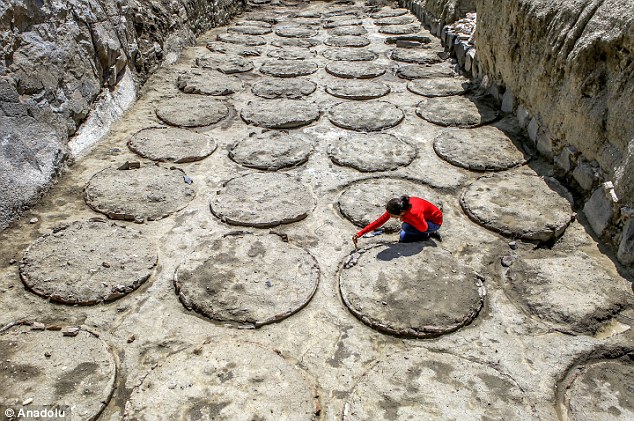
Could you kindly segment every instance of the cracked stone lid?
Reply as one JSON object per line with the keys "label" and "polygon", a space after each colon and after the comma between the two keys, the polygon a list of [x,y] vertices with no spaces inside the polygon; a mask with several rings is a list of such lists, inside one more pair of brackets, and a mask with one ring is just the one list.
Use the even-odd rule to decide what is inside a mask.
{"label": "cracked stone lid", "polygon": [[112,219],[126,220],[138,222],[158,220],[186,207],[195,196],[195,192],[188,184],[189,177],[180,169],[170,169],[156,165],[148,165],[140,168],[123,170],[115,168],[107,168],[93,175],[84,190],[84,198],[89,207],[96,211],[104,214]]}
{"label": "cracked stone lid", "polygon": [[147,373],[140,384],[133,389],[125,406],[124,420],[211,420],[222,421],[245,420],[278,420],[311,421],[315,419],[320,410],[316,389],[304,373],[277,353],[252,343],[228,340],[222,342],[206,343],[196,347],[189,347],[168,357]]}
{"label": "cracked stone lid", "polygon": [[577,421],[586,420],[621,421],[634,419],[634,391],[632,387],[632,354],[615,359],[608,359],[601,361],[591,361],[580,364],[570,371],[564,385],[564,404],[568,419]]}
{"label": "cracked stone lid", "polygon": [[335,164],[354,168],[360,171],[367,172],[388,171],[409,165],[417,155],[417,149],[412,145],[390,134],[380,133],[376,134],[356,133],[351,133],[340,137],[330,145],[328,152],[331,159]]}
{"label": "cracked stone lid", "polygon": [[476,362],[443,352],[430,352],[420,347],[414,352],[410,351],[394,354],[376,364],[363,376],[347,398],[343,412],[343,419],[363,421],[422,420],[533,420],[538,418],[531,406],[531,400],[518,383],[506,374],[494,368],[496,364],[483,362]]}
{"label": "cracked stone lid", "polygon": [[439,97],[463,94],[470,90],[472,86],[470,80],[466,78],[458,76],[454,77],[432,77],[421,79],[416,79],[408,82],[407,86],[408,90],[416,94],[428,97]]}
{"label": "cracked stone lid", "polygon": [[380,33],[391,35],[399,35],[412,34],[421,31],[421,24],[409,24],[407,25],[389,25],[381,27],[379,30]]}
{"label": "cracked stone lid", "polygon": [[[378,218],[385,212],[385,205],[390,199],[404,195],[419,197],[435,204],[442,209],[443,205],[443,197],[436,191],[432,187],[405,179],[385,177],[381,178],[371,178],[352,183],[343,191],[338,200],[338,208],[343,216],[358,227],[364,227]],[[387,233],[400,231],[401,223],[391,218],[383,227]]]}
{"label": "cracked stone lid", "polygon": [[315,58],[316,54],[314,51],[309,50],[305,48],[288,48],[286,49],[279,49],[268,52],[267,56],[273,58],[284,60],[304,60],[308,59]]}
{"label": "cracked stone lid", "polygon": [[327,38],[324,42],[325,45],[336,47],[363,47],[369,45],[370,41],[367,37],[363,36],[345,35],[340,36],[334,36]]}
{"label": "cracked stone lid", "polygon": [[475,127],[492,122],[497,118],[499,113],[487,100],[476,97],[462,96],[453,95],[455,96],[424,98],[416,107],[416,114],[423,119],[435,124],[446,127],[451,126],[466,128]]}
{"label": "cracked stone lid", "polygon": [[441,76],[452,77],[457,76],[457,73],[450,67],[452,66],[442,63],[437,64],[425,65],[404,65],[399,67],[396,72],[396,75],[401,78],[411,80],[424,78],[443,77]]}
{"label": "cracked stone lid", "polygon": [[389,17],[381,18],[374,20],[374,24],[379,26],[388,25],[402,25],[411,24],[417,20],[412,16],[406,16],[402,15],[395,17]]}
{"label": "cracked stone lid", "polygon": [[560,236],[571,222],[573,215],[572,205],[573,199],[567,189],[552,177],[542,177],[527,171],[515,170],[483,176],[471,184],[463,194],[460,201],[463,209],[470,218],[481,225],[495,232],[515,238],[520,238],[532,241],[548,241]]}
{"label": "cracked stone lid", "polygon": [[445,129],[435,138],[433,146],[436,153],[444,160],[454,165],[471,170],[480,171],[498,171],[508,169],[525,164],[528,160],[522,150],[519,142],[515,143],[507,133],[497,127],[491,126],[483,126],[476,128],[469,129],[451,128]]}
{"label": "cracked stone lid", "polygon": [[573,254],[560,255],[548,249],[548,253],[538,251],[515,259],[506,272],[506,281],[504,285],[509,294],[522,309],[528,313],[536,316],[559,331],[575,334],[594,334],[604,323],[626,309],[634,307],[634,301],[631,297],[631,284],[616,274],[612,274],[605,268],[606,264],[594,259],[580,251]]}
{"label": "cracked stone lid", "polygon": [[470,267],[460,262],[448,251],[440,248],[432,240],[414,243],[392,243],[378,244],[362,249],[356,264],[343,266],[340,273],[340,291],[344,303],[353,314],[367,325],[382,332],[399,336],[420,338],[433,337],[452,332],[468,324],[476,318],[484,303],[485,291],[482,281]]}
{"label": "cracked stone lid", "polygon": [[110,222],[87,221],[73,223],[42,236],[29,246],[20,264],[20,276],[26,287],[36,294],[48,298],[52,301],[70,304],[90,305],[115,300],[133,291],[150,277],[158,259],[154,244],[139,232]]}
{"label": "cracked stone lid", "polygon": [[279,99],[277,100],[269,100],[251,101],[242,109],[240,114],[243,120],[248,123],[256,126],[277,129],[294,128],[304,126],[316,121],[320,118],[320,112],[316,104],[295,100]]}
{"label": "cracked stone lid", "polygon": [[398,48],[390,51],[390,59],[401,62],[412,63],[423,65],[438,63],[442,61],[437,52],[432,50],[411,49],[403,48]]}
{"label": "cracked stone lid", "polygon": [[242,232],[207,241],[203,244],[177,270],[174,281],[177,294],[185,307],[194,310],[215,321],[234,323],[240,326],[257,327],[282,320],[297,312],[310,301],[316,290],[319,279],[319,269],[315,258],[304,250],[286,241],[276,234],[257,235]]}
{"label": "cracked stone lid", "polygon": [[393,9],[387,8],[389,9],[383,9],[377,12],[370,15],[371,18],[376,19],[380,19],[385,18],[402,16],[410,12],[409,11],[408,9]]}
{"label": "cracked stone lid", "polygon": [[294,38],[308,38],[316,36],[319,32],[319,30],[308,27],[300,26],[302,27],[292,27],[280,28],[275,30],[275,34],[281,37]]}
{"label": "cracked stone lid", "polygon": [[143,129],[133,135],[128,142],[128,147],[140,156],[156,161],[165,162],[183,163],[201,160],[212,154],[216,148],[216,141],[209,136],[185,129],[169,127],[164,128],[158,127]]}
{"label": "cracked stone lid", "polygon": [[261,80],[253,85],[252,90],[253,94],[260,97],[270,99],[282,98],[291,99],[297,99],[312,94],[316,89],[317,85],[313,82],[309,80],[300,78],[267,78]]}
{"label": "cracked stone lid", "polygon": [[224,55],[218,55],[199,57],[196,60],[196,66],[219,71],[226,74],[230,74],[247,72],[253,70],[254,66],[252,61],[238,55],[222,54]]}
{"label": "cracked stone lid", "polygon": [[[109,346],[95,335],[80,329],[76,331],[75,336],[65,336],[60,330],[35,330],[25,325],[18,325],[7,330],[0,334],[0,354],[2,358],[0,365],[0,401],[4,407],[15,407],[37,409],[46,406],[51,409],[57,408],[60,412],[65,410],[65,420],[75,421],[96,419],[110,400],[115,388],[116,376],[116,363]],[[28,399],[32,399],[30,406],[24,406],[23,402]]]}
{"label": "cracked stone lid", "polygon": [[312,61],[298,60],[270,60],[264,62],[259,69],[261,73],[272,76],[287,78],[309,75],[315,73],[318,69],[318,65]]}
{"label": "cracked stone lid", "polygon": [[378,131],[390,128],[399,124],[404,119],[404,114],[402,110],[395,105],[385,101],[370,101],[361,103],[355,102],[345,102],[339,103],[331,107],[328,112],[328,117],[331,122],[338,127],[359,131]]}
{"label": "cracked stone lid", "polygon": [[329,30],[328,33],[333,36],[358,36],[365,35],[369,32],[362,26],[343,26],[341,27],[337,27]]}
{"label": "cracked stone lid", "polygon": [[285,168],[293,167],[302,164],[307,161],[313,149],[314,140],[309,136],[301,133],[295,133],[291,134],[275,131],[267,131],[261,134],[257,134],[253,133],[248,137],[242,140],[232,147],[229,153],[229,157],[237,163],[248,167],[263,170],[274,171]]}
{"label": "cracked stone lid", "polygon": [[337,77],[349,79],[368,79],[377,77],[386,73],[386,67],[372,63],[364,62],[329,62],[325,68],[328,73]]}
{"label": "cracked stone lid", "polygon": [[387,95],[391,90],[390,86],[381,82],[358,80],[333,80],[327,82],[326,92],[336,97],[345,99],[360,100],[375,99]]}
{"label": "cracked stone lid", "polygon": [[315,203],[309,188],[290,175],[282,173],[252,173],[227,181],[212,199],[210,205],[212,214],[229,224],[264,228],[291,223],[302,220],[314,209]]}
{"label": "cracked stone lid", "polygon": [[318,40],[310,38],[305,39],[299,38],[282,38],[271,41],[271,45],[282,48],[287,47],[310,48],[318,45],[322,43]]}
{"label": "cracked stone lid", "polygon": [[244,26],[239,26],[231,27],[227,28],[227,32],[231,32],[240,34],[251,35],[263,35],[271,33],[272,29],[270,27],[266,27],[258,25],[250,26],[242,25]]}
{"label": "cracked stone lid", "polygon": [[156,110],[156,115],[164,122],[172,126],[189,127],[198,127],[205,126],[217,123],[225,118],[229,115],[229,109],[225,102],[216,99],[201,95],[185,95],[165,100]]}
{"label": "cracked stone lid", "polygon": [[265,38],[261,36],[254,35],[250,35],[236,34],[227,33],[227,34],[217,34],[217,40],[233,44],[238,44],[248,46],[255,46],[264,45],[267,43]]}
{"label": "cracked stone lid", "polygon": [[200,94],[216,96],[229,95],[240,91],[244,88],[244,84],[241,80],[234,76],[230,76],[219,71],[202,69],[192,69],[191,71],[178,75],[177,85],[184,93],[193,94]]}
{"label": "cracked stone lid", "polygon": [[336,61],[372,61],[377,59],[378,55],[370,50],[357,48],[333,48],[324,50],[322,54],[326,59]]}

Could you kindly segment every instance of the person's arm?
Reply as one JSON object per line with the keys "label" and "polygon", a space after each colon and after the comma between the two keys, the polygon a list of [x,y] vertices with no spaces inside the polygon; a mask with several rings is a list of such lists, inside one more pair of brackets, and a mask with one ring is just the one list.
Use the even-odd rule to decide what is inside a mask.
{"label": "person's arm", "polygon": [[365,227],[356,234],[356,238],[360,237],[366,233],[374,230],[380,227],[386,223],[390,218],[390,214],[387,211],[377,219]]}

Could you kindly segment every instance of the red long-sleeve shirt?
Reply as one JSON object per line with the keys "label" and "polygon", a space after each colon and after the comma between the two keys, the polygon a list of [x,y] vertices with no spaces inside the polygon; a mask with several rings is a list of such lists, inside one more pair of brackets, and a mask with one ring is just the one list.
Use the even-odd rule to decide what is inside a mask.
{"label": "red long-sleeve shirt", "polygon": [[[443,219],[442,212],[433,204],[423,199],[416,197],[410,197],[411,208],[402,216],[401,221],[409,224],[413,226],[418,230],[425,233],[428,229],[427,221],[430,221],[438,225],[442,225]],[[386,211],[384,214],[357,233],[359,237],[384,225],[390,218],[390,214]]]}

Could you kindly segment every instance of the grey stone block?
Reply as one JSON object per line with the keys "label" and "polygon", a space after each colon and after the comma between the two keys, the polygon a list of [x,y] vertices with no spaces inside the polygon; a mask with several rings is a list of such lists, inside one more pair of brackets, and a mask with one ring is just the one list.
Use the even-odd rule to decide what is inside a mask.
{"label": "grey stone block", "polygon": [[530,121],[527,127],[528,135],[533,144],[536,145],[537,141],[537,137],[539,128],[539,124],[536,118],[534,116]]}
{"label": "grey stone block", "polygon": [[504,93],[502,100],[501,110],[506,113],[510,113],[513,112],[515,100],[514,96],[511,89],[507,88]]}
{"label": "grey stone block", "polygon": [[620,262],[625,265],[630,265],[634,264],[634,209],[630,208],[624,208],[621,212],[626,218],[623,230],[621,234],[621,238],[617,253],[617,257]]}
{"label": "grey stone block", "polygon": [[587,219],[593,230],[597,235],[601,236],[612,220],[615,214],[619,212],[618,201],[612,182],[605,182],[596,189],[585,205],[583,211]]}
{"label": "grey stone block", "polygon": [[581,188],[586,191],[591,191],[598,179],[598,171],[596,167],[585,161],[583,161],[578,164],[574,170],[572,175],[574,180],[578,183]]}
{"label": "grey stone block", "polygon": [[554,159],[553,158],[553,138],[549,131],[543,128],[538,131],[536,142],[536,146],[539,153],[550,160]]}
{"label": "grey stone block", "polygon": [[516,114],[519,126],[522,128],[526,128],[528,125],[531,118],[530,114],[528,112],[523,106],[520,105],[517,107]]}
{"label": "grey stone block", "polygon": [[565,173],[570,172],[573,167],[575,162],[578,155],[577,149],[572,146],[567,146],[562,149],[560,154],[555,157],[554,162],[557,167]]}
{"label": "grey stone block", "polygon": [[472,72],[473,65],[475,61],[476,53],[476,49],[474,48],[469,48],[466,53],[465,66],[465,70],[469,72]]}

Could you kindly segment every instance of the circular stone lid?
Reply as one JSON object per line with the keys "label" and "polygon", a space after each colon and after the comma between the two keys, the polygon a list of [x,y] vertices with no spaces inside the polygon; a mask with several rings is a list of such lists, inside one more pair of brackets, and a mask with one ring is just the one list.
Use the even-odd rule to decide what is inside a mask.
{"label": "circular stone lid", "polygon": [[515,381],[506,374],[495,369],[495,364],[479,363],[445,353],[428,351],[418,347],[415,351],[411,350],[392,355],[375,365],[363,376],[350,394],[344,406],[343,420],[368,421],[418,420],[532,420],[539,419],[532,408],[531,399]]}
{"label": "circular stone lid", "polygon": [[441,126],[455,126],[465,128],[474,127],[492,122],[498,117],[498,111],[488,104],[486,100],[482,100],[476,97],[456,96],[425,98],[416,106],[416,114],[420,117],[428,121]]}
{"label": "circular stone lid", "polygon": [[240,91],[244,88],[243,82],[235,76],[230,76],[218,71],[199,69],[192,69],[191,71],[178,75],[177,87],[185,93],[192,94],[200,94],[216,96],[228,95]]}
{"label": "circular stone lid", "polygon": [[167,128],[149,128],[143,129],[132,136],[128,142],[128,147],[140,156],[156,161],[166,162],[183,163],[201,160],[205,158],[215,151],[216,147],[216,141],[211,137],[189,130],[169,127]]}
{"label": "circular stone lid", "polygon": [[166,123],[174,126],[189,127],[196,127],[205,126],[217,123],[225,118],[229,115],[229,110],[225,102],[205,96],[197,95],[186,95],[171,98],[160,105],[156,110],[156,114],[160,119]]}
{"label": "circular stone lid", "polygon": [[277,129],[294,128],[304,126],[318,120],[320,116],[320,112],[316,104],[294,100],[279,99],[266,101],[262,100],[258,101],[251,101],[242,109],[240,114],[243,120],[248,123],[256,126]]}
{"label": "circular stone lid", "polygon": [[107,168],[95,174],[84,189],[84,198],[86,202],[93,210],[105,214],[111,219],[130,220],[137,222],[149,221],[161,219],[187,206],[194,197],[196,192],[185,183],[185,173],[179,169],[172,170],[155,165],[149,165],[136,169],[121,170],[114,168]]}
{"label": "circular stone lid", "polygon": [[335,76],[348,79],[368,79],[377,77],[385,74],[386,68],[377,64],[364,62],[330,62],[325,67],[327,72]]}
{"label": "circular stone lid", "polygon": [[319,32],[319,30],[308,27],[288,27],[286,28],[280,28],[275,30],[275,34],[282,37],[293,38],[309,38],[317,35]]}
{"label": "circular stone lid", "polygon": [[275,171],[284,168],[296,166],[306,162],[313,149],[313,139],[307,135],[299,133],[289,134],[283,132],[271,131],[267,131],[259,135],[254,133],[233,146],[229,153],[229,157],[239,164],[249,167],[264,170]]}
{"label": "circular stone lid", "polygon": [[478,314],[483,305],[486,293],[482,281],[471,268],[457,260],[450,252],[433,246],[433,242],[395,243],[379,244],[362,250],[361,255],[353,266],[340,269],[340,290],[343,301],[352,313],[366,324],[380,331],[399,336],[424,338],[433,337],[452,332],[470,323]]}
{"label": "circular stone lid", "polygon": [[338,103],[330,108],[328,112],[328,118],[335,126],[358,131],[378,131],[390,128],[399,124],[404,119],[404,114],[402,110],[395,105],[385,101],[370,101],[362,103],[346,102]]}
{"label": "circular stone lid", "polygon": [[396,75],[401,78],[411,80],[425,78],[440,77],[444,76],[451,77],[459,76],[451,67],[445,64],[433,64],[431,65],[409,65],[399,66],[396,72]]}
{"label": "circular stone lid", "polygon": [[438,63],[443,60],[438,56],[437,52],[430,50],[408,49],[395,49],[390,52],[390,57],[392,60],[409,63],[414,63],[423,65],[430,64]]}
{"label": "circular stone lid", "polygon": [[213,420],[217,421],[250,420],[276,420],[313,421],[319,411],[318,397],[313,392],[314,388],[299,369],[274,352],[251,343],[225,340],[211,344],[206,343],[194,348],[190,347],[171,355],[142,377],[142,381],[133,391],[125,407],[124,420]]}
{"label": "circular stone lid", "polygon": [[[58,330],[34,330],[24,324],[9,329],[0,334],[0,354],[2,358],[0,365],[0,382],[4,387],[0,388],[0,400],[5,408],[12,407],[37,410],[43,408],[59,410],[59,419],[78,421],[96,419],[110,400],[115,388],[116,374],[116,363],[109,346],[95,335],[79,329],[76,336],[65,336]],[[30,406],[22,405],[26,397],[32,400]],[[62,410],[66,416],[61,416]],[[28,417],[24,419],[38,419]]]}
{"label": "circular stone lid", "polygon": [[135,230],[109,222],[75,222],[41,237],[29,246],[21,262],[20,275],[25,286],[34,293],[59,303],[89,305],[115,300],[133,291],[150,277],[158,259],[154,244]]}
{"label": "circular stone lid", "polygon": [[319,45],[321,42],[318,40],[310,38],[306,39],[294,38],[284,38],[280,39],[272,40],[271,45],[282,48],[287,47],[310,48]]}
{"label": "circular stone lid", "polygon": [[435,138],[433,146],[436,153],[443,159],[457,166],[471,170],[480,171],[497,171],[509,169],[526,163],[527,159],[524,154],[503,131],[496,127],[490,126],[483,126],[478,128],[466,129],[450,128],[443,131]]}
{"label": "circular stone lid", "polygon": [[254,20],[245,20],[241,21],[238,21],[233,24],[236,26],[257,26],[265,28],[271,28],[272,24],[267,22]]}
{"label": "circular stone lid", "polygon": [[364,172],[387,171],[394,170],[410,164],[418,154],[415,147],[390,134],[380,133],[376,134],[352,133],[341,137],[330,145],[328,153],[331,159],[336,164],[353,168]]}
{"label": "circular stone lid", "polygon": [[200,57],[196,59],[196,65],[203,68],[216,70],[226,74],[230,74],[247,72],[254,69],[253,62],[237,55],[216,55],[210,56]]}
{"label": "circular stone lid", "polygon": [[313,209],[315,205],[314,200],[309,189],[296,179],[287,174],[279,173],[252,173],[227,181],[212,200],[210,205],[212,213],[224,222],[231,224],[263,228],[296,222],[305,218]]}
{"label": "circular stone lid", "polygon": [[411,92],[428,97],[433,97],[457,95],[463,94],[471,89],[471,84],[468,78],[456,76],[458,77],[433,77],[422,79],[416,79],[408,82],[407,87]]}
{"label": "circular stone lid", "polygon": [[572,204],[574,200],[566,188],[553,178],[547,177],[543,178],[533,173],[521,171],[508,171],[481,177],[469,186],[460,199],[462,207],[469,217],[481,225],[493,231],[509,236],[534,241],[547,241],[560,236],[568,226],[573,216]]}
{"label": "circular stone lid", "polygon": [[229,32],[248,35],[263,35],[271,33],[273,30],[269,27],[257,26],[238,26],[234,27],[230,27],[226,30]]}
{"label": "circular stone lid", "polygon": [[314,73],[318,70],[318,66],[315,62],[300,60],[302,61],[294,60],[270,60],[265,62],[264,62],[260,68],[260,72],[267,75],[278,77],[291,77],[304,76]]}
{"label": "circular stone lid", "polygon": [[326,92],[336,97],[345,99],[360,100],[364,100],[378,98],[386,95],[391,91],[390,86],[380,82],[356,80],[335,80],[327,82]]}
{"label": "circular stone lid", "polygon": [[334,36],[327,38],[324,42],[325,45],[336,47],[362,47],[366,46],[370,44],[370,40],[364,36],[345,35],[343,36]]}
{"label": "circular stone lid", "polygon": [[377,54],[371,51],[365,49],[347,48],[337,48],[331,49],[324,50],[322,54],[325,58],[329,60],[340,61],[370,61],[375,60],[379,57]]}
{"label": "circular stone lid", "polygon": [[384,9],[379,11],[376,13],[369,15],[374,19],[379,19],[393,17],[401,16],[406,14],[410,11],[407,9],[391,9],[387,8],[389,9]]}
{"label": "circular stone lid", "polygon": [[[400,178],[370,178],[350,184],[342,193],[338,201],[338,206],[342,215],[357,226],[364,227],[385,213],[385,205],[391,199],[406,194],[410,196],[419,197],[435,204],[442,209],[441,195],[429,186]],[[390,219],[383,227],[386,232],[396,232],[400,230],[401,225],[398,221]]]}
{"label": "circular stone lid", "polygon": [[360,26],[364,24],[361,20],[351,19],[345,19],[343,20],[335,20],[327,22],[326,22],[321,26],[325,29],[330,29],[339,27],[350,26]]}
{"label": "circular stone lid", "polygon": [[412,34],[421,31],[421,24],[410,24],[408,25],[390,25],[381,27],[379,30],[380,33],[391,35],[399,35]]}
{"label": "circular stone lid", "polygon": [[315,258],[304,250],[285,241],[276,234],[258,235],[241,233],[206,242],[200,249],[205,251],[191,256],[178,268],[174,280],[177,294],[185,307],[196,311],[211,319],[222,322],[231,322],[242,326],[257,327],[282,320],[298,311],[308,303],[316,291],[319,279],[319,269]]}
{"label": "circular stone lid", "polygon": [[309,80],[298,78],[267,78],[260,81],[253,85],[252,89],[252,93],[257,96],[269,99],[283,98],[292,99],[297,99],[312,94],[316,89],[317,85]]}
{"label": "circular stone lid", "polygon": [[404,25],[413,23],[416,19],[411,16],[399,16],[397,17],[388,17],[376,19],[373,24],[380,26],[385,25]]}
{"label": "circular stone lid", "polygon": [[266,44],[266,39],[261,36],[253,35],[229,34],[217,34],[217,40],[233,44],[238,44],[248,46],[257,46]]}
{"label": "circular stone lid", "polygon": [[303,48],[288,48],[286,49],[279,49],[271,51],[266,55],[269,57],[274,58],[282,60],[303,60],[308,59],[315,58],[316,53],[310,50]]}
{"label": "circular stone lid", "polygon": [[341,27],[333,28],[328,31],[330,35],[335,36],[359,36],[367,34],[367,30],[362,26],[343,26]]}

